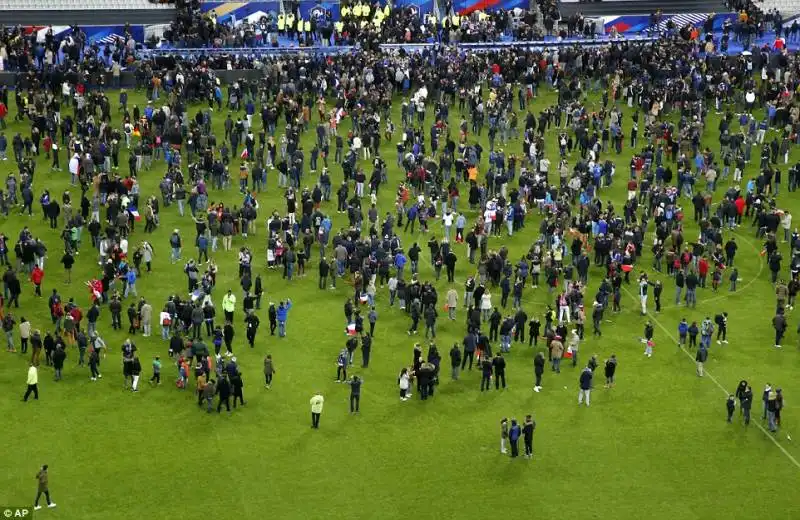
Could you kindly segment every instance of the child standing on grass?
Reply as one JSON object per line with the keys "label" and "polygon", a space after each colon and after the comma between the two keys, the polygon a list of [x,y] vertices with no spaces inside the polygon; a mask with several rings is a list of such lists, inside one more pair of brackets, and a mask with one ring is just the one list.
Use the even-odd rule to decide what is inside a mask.
{"label": "child standing on grass", "polygon": [[178,389],[186,389],[187,384],[188,380],[189,368],[188,364],[183,356],[180,356],[177,365],[179,373],[179,377],[177,383]]}
{"label": "child standing on grass", "polygon": [[161,364],[159,356],[156,356],[152,363],[153,374],[150,380],[151,386],[154,382],[159,385],[161,384],[160,374],[161,368]]}
{"label": "child standing on grass", "polygon": [[501,429],[500,450],[501,454],[507,454],[506,444],[509,434],[509,427],[507,418],[503,418],[500,423]]}
{"label": "child standing on grass", "polygon": [[654,342],[651,340],[645,340],[645,345],[646,345],[644,353],[644,355],[648,357],[652,357],[653,352]]}
{"label": "child standing on grass", "polygon": [[398,381],[399,388],[400,392],[400,401],[408,401],[408,391],[410,387],[410,377],[409,372],[407,368],[403,368],[399,376]]}
{"label": "child standing on grass", "polygon": [[730,275],[729,274],[730,287],[729,291],[731,292],[735,292],[736,290],[737,282],[739,277],[738,268],[734,267]]}
{"label": "child standing on grass", "polygon": [[727,399],[726,403],[727,413],[727,422],[730,423],[732,422],[732,418],[735,408],[735,399],[733,394],[730,394]]}
{"label": "child standing on grass", "polygon": [[644,336],[643,341],[646,346],[644,354],[648,357],[652,357],[652,350],[654,346],[653,338],[654,334],[654,328],[652,322],[648,321],[645,326],[644,331]]}

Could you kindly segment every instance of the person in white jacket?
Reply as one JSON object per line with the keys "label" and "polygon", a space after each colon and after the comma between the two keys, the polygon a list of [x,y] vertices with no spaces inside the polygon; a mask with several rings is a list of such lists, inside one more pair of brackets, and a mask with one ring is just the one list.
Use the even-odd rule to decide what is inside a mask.
{"label": "person in white jacket", "polygon": [[406,401],[409,399],[410,395],[408,391],[410,387],[410,375],[407,368],[403,368],[399,376],[398,382],[400,391],[400,401]]}
{"label": "person in white jacket", "polygon": [[481,297],[480,308],[483,322],[489,321],[488,320],[492,311],[491,295],[487,290]]}
{"label": "person in white jacket", "polygon": [[782,216],[780,222],[784,232],[784,237],[782,242],[785,243],[789,241],[791,234],[792,216],[789,211],[785,211]]}
{"label": "person in white jacket", "polygon": [[71,185],[77,185],[80,163],[80,156],[76,151],[73,155],[69,162],[69,171],[71,175]]}

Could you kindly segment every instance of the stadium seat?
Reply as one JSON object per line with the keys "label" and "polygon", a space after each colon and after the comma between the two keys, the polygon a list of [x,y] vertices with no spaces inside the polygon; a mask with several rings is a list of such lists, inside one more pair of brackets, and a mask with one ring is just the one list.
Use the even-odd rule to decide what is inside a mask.
{"label": "stadium seat", "polygon": [[764,0],[758,4],[757,4],[762,11],[766,12],[775,9],[779,10],[783,16],[784,19],[787,19],[789,15],[800,13],[800,3],[796,0]]}
{"label": "stadium seat", "polygon": [[8,11],[33,10],[123,10],[174,9],[174,5],[163,3],[154,3],[149,0],[49,0],[45,2],[38,0],[0,0],[0,10]]}

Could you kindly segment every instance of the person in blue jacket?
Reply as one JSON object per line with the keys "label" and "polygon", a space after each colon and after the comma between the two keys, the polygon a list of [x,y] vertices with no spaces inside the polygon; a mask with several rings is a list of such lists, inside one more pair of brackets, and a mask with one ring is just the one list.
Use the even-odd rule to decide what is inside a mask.
{"label": "person in blue jacket", "polygon": [[292,306],[292,302],[288,298],[286,302],[280,302],[276,311],[278,326],[278,333],[279,337],[285,337],[286,333],[286,324],[288,313]]}
{"label": "person in blue jacket", "polygon": [[403,277],[403,273],[405,265],[406,265],[407,259],[405,255],[402,250],[398,250],[395,256],[395,266],[397,270],[397,279],[402,281]]}
{"label": "person in blue jacket", "polygon": [[519,455],[518,442],[521,435],[521,429],[516,419],[511,419],[511,426],[509,430],[509,440],[511,448],[511,457],[514,458]]}
{"label": "person in blue jacket", "polygon": [[687,318],[683,318],[679,324],[678,327],[679,341],[678,346],[685,346],[689,329],[689,325],[686,319]]}

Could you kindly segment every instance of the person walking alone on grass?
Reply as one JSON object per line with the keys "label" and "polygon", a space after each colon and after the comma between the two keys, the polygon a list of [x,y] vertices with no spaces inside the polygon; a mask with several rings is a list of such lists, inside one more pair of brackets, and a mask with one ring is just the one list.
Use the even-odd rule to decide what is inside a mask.
{"label": "person walking alone on grass", "polygon": [[775,348],[782,348],[781,342],[786,330],[788,327],[784,312],[782,308],[779,308],[777,312],[772,321],[772,324],[775,331]]}
{"label": "person walking alone on grass", "polygon": [[533,420],[531,415],[527,415],[524,423],[522,427],[522,431],[524,440],[525,456],[526,458],[531,459],[533,456],[533,435],[536,425],[535,421]]}
{"label": "person walking alone on grass", "polygon": [[535,381],[534,391],[538,393],[542,388],[541,384],[542,380],[542,376],[544,372],[545,362],[544,356],[542,352],[538,352],[535,357],[534,361]]}
{"label": "person walking alone on grass", "polygon": [[519,456],[518,442],[521,435],[521,429],[516,419],[511,418],[511,426],[508,433],[511,450],[511,457],[515,458]]}
{"label": "person walking alone on grass", "polygon": [[457,343],[454,344],[450,352],[451,366],[451,377],[453,381],[458,380],[459,376],[460,367],[462,359],[462,355]]}
{"label": "person walking alone on grass", "polygon": [[363,380],[356,375],[353,375],[351,379],[345,382],[350,385],[351,392],[350,395],[350,414],[359,413],[360,399],[361,387]]}
{"label": "person walking alone on grass", "polygon": [[606,382],[604,388],[612,388],[614,385],[615,372],[617,367],[617,362],[616,355],[612,354],[610,358],[605,362],[604,371]]}
{"label": "person walking alone on grass", "polygon": [[273,377],[276,371],[275,372],[274,364],[272,359],[271,354],[267,354],[264,359],[264,363],[265,387],[270,390]]}
{"label": "person walking alone on grass", "polygon": [[99,378],[103,378],[99,371],[100,359],[100,355],[98,349],[93,345],[90,349],[88,362],[90,370],[90,380],[95,381]]}
{"label": "person walking alone on grass", "polygon": [[591,368],[587,365],[582,371],[579,378],[579,385],[580,387],[578,401],[579,407],[582,403],[585,396],[586,407],[590,407],[590,394],[592,386],[593,372]]}
{"label": "person walking alone on grass", "polygon": [[698,377],[704,377],[704,363],[707,361],[708,353],[707,349],[702,346],[697,350],[696,357],[696,372]]}
{"label": "person walking alone on grass", "polygon": [[22,401],[26,403],[31,393],[35,394],[33,399],[38,400],[39,396],[38,389],[38,369],[33,363],[34,362],[30,363],[27,375],[27,388]]}
{"label": "person walking alone on grass", "polygon": [[39,510],[43,507],[38,504],[42,494],[44,494],[46,499],[47,507],[52,508],[56,507],[56,503],[52,502],[49,493],[49,484],[48,465],[43,465],[39,472],[37,473],[36,478],[38,482],[38,489],[33,510]]}
{"label": "person walking alone on grass", "polygon": [[155,383],[155,384],[160,385],[161,383],[161,378],[160,374],[161,370],[161,364],[159,356],[156,356],[153,360],[152,364],[153,374],[149,382],[151,385]]}
{"label": "person walking alone on grass", "polygon": [[321,414],[323,410],[324,402],[324,398],[319,391],[310,399],[311,412],[312,420],[312,428],[317,429],[319,428],[319,423]]}

